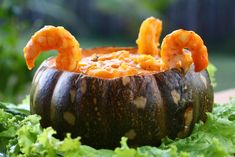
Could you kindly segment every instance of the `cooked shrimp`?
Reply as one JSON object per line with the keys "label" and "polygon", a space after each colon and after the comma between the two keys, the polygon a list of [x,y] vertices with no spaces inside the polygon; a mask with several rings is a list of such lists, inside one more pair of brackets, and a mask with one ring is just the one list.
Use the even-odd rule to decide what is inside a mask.
{"label": "cooked shrimp", "polygon": [[139,33],[138,38],[136,41],[136,42],[138,46],[138,53],[142,54],[159,55],[159,41],[160,35],[162,31],[162,21],[153,17],[150,17],[143,21],[143,22],[141,25]]}
{"label": "cooked shrimp", "polygon": [[29,41],[24,49],[24,56],[26,60],[27,65],[30,70],[34,67],[34,63],[39,54],[43,51],[54,50],[58,50],[58,55],[56,58],[56,65],[55,63],[56,68],[61,70],[76,71],[78,62],[81,60],[81,49],[79,44],[73,35],[72,35],[65,29],[62,27],[46,26],[37,32],[36,32]]}
{"label": "cooked shrimp", "polygon": [[[207,49],[203,42],[203,41],[199,35],[192,31],[188,31],[181,29],[179,29],[166,36],[163,40],[161,47],[161,57],[164,63],[167,68],[182,67],[187,70],[190,66],[192,62],[190,58],[190,54],[192,56],[192,59],[195,66],[195,71],[198,72],[206,68],[208,64],[208,56]],[[188,49],[191,53],[191,54],[188,53]]]}
{"label": "cooked shrimp", "polygon": [[150,55],[139,55],[137,59],[137,63],[139,64],[142,69],[156,71],[160,71],[161,69],[162,64],[162,60],[161,59],[157,59]]}

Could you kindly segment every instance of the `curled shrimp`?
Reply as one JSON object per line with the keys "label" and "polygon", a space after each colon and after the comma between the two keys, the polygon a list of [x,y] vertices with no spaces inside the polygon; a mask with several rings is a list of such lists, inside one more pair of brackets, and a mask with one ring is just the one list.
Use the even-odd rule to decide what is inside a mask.
{"label": "curled shrimp", "polygon": [[[190,58],[192,58],[193,62],[195,66],[195,71],[198,72],[206,68],[208,64],[208,56],[207,49],[202,40],[201,37],[194,32],[181,29],[174,31],[170,34],[166,36],[163,40],[161,47],[161,57],[166,67],[169,68],[182,67],[187,70],[190,66],[192,62]],[[190,50],[191,54],[188,53]],[[189,56],[191,55],[192,57]]]}
{"label": "curled shrimp", "polygon": [[162,31],[162,21],[153,17],[150,17],[143,21],[143,22],[141,25],[139,33],[138,38],[136,41],[136,42],[138,46],[138,53],[142,54],[159,55],[159,41],[160,35]]}
{"label": "curled shrimp", "polygon": [[46,26],[44,27],[34,34],[27,44],[24,49],[24,56],[26,60],[27,65],[30,70],[35,66],[34,63],[39,54],[43,51],[54,50],[58,50],[59,53],[56,57],[56,65],[55,63],[56,68],[61,70],[76,71],[77,65],[78,63],[81,59],[81,50],[80,46],[78,42],[72,34],[62,27]]}

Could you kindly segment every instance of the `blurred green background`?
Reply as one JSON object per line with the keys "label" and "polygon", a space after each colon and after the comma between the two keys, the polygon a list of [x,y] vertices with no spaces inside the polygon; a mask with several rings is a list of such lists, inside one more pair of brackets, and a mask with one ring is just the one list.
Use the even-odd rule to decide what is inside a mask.
{"label": "blurred green background", "polygon": [[[167,34],[176,29],[182,28],[195,31],[203,38],[205,43],[209,50],[209,57],[211,62],[216,66],[218,70],[216,74],[217,84],[216,91],[232,88],[235,88],[235,0],[205,0],[201,1],[197,0],[131,0],[72,0],[68,1],[64,0],[52,0],[48,1],[44,0],[0,0],[0,101],[18,102],[30,92],[30,85],[35,69],[32,72],[27,70],[23,56],[23,48],[33,33],[45,25],[59,25],[63,26],[71,32],[77,39],[80,43],[82,48],[87,48],[101,46],[135,46],[135,41],[138,34],[140,24],[146,17],[153,16],[160,18],[163,22],[163,32],[161,39]],[[37,68],[41,62],[53,53],[43,53],[37,61]]]}

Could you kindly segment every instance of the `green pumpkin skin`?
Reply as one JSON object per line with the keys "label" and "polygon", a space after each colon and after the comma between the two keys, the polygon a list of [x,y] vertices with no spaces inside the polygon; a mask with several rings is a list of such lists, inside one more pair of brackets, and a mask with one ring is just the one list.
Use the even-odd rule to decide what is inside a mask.
{"label": "green pumpkin skin", "polygon": [[30,96],[30,109],[32,114],[37,114],[42,117],[41,122],[42,127],[52,126],[57,132],[58,137],[63,138],[69,131],[73,137],[81,136],[81,143],[97,148],[113,148],[119,145],[120,138],[124,136],[128,137],[129,145],[134,146],[151,145],[156,146],[160,144],[162,138],[167,136],[173,139],[177,137],[182,138],[190,134],[195,123],[201,120],[206,121],[206,112],[211,112],[213,105],[213,88],[210,81],[208,73],[206,70],[196,73],[193,69],[193,65],[185,75],[183,71],[177,69],[173,69],[154,74],[129,76],[111,79],[103,79],[87,76],[82,74],[64,71],[49,67],[46,60],[41,65],[35,74],[32,84]]}

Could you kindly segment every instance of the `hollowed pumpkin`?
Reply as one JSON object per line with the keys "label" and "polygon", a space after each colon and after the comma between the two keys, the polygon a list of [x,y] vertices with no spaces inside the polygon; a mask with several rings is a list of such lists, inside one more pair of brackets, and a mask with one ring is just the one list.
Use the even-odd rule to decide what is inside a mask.
{"label": "hollowed pumpkin", "polygon": [[206,117],[206,112],[212,111],[213,99],[213,89],[207,72],[205,69],[208,64],[208,58],[207,49],[198,35],[191,31],[178,30],[169,35],[164,38],[160,50],[158,41],[161,31],[161,21],[152,17],[144,21],[141,27],[137,43],[139,48],[107,47],[97,48],[86,50],[82,50],[79,44],[73,36],[66,30],[62,27],[47,26],[42,29],[33,36],[24,49],[24,55],[29,69],[32,69],[35,60],[41,51],[56,49],[59,51],[59,56],[45,60],[38,69],[33,79],[30,97],[30,109],[32,114],[38,114],[42,117],[41,124],[44,127],[52,126],[57,132],[58,137],[63,138],[67,132],[71,133],[72,137],[81,136],[82,143],[97,148],[113,148],[119,145],[120,138],[124,136],[128,137],[128,141],[131,146],[147,145],[159,145],[162,138],[167,136],[171,138],[182,137],[189,135],[195,123],[200,120],[205,121]]}
{"label": "hollowed pumpkin", "polygon": [[[73,137],[78,136],[82,136],[81,142],[97,148],[111,148],[118,146],[121,136],[129,137],[129,145],[159,145],[162,138],[168,136],[171,138],[188,136],[191,131],[195,123],[206,118],[206,112],[212,111],[213,97],[213,89],[207,71],[194,72],[193,65],[185,75],[184,70],[176,69],[171,69],[163,72],[141,75],[127,76],[111,79],[104,79],[67,71],[63,71],[50,67],[50,59],[47,59],[40,67],[37,71],[33,80],[30,98],[31,110],[32,114],[38,114],[42,116],[41,123],[43,127],[51,126],[56,130],[59,137],[63,137],[68,132],[72,133]],[[99,50],[99,49],[86,50],[90,52]],[[101,48],[102,52],[107,49]]]}

